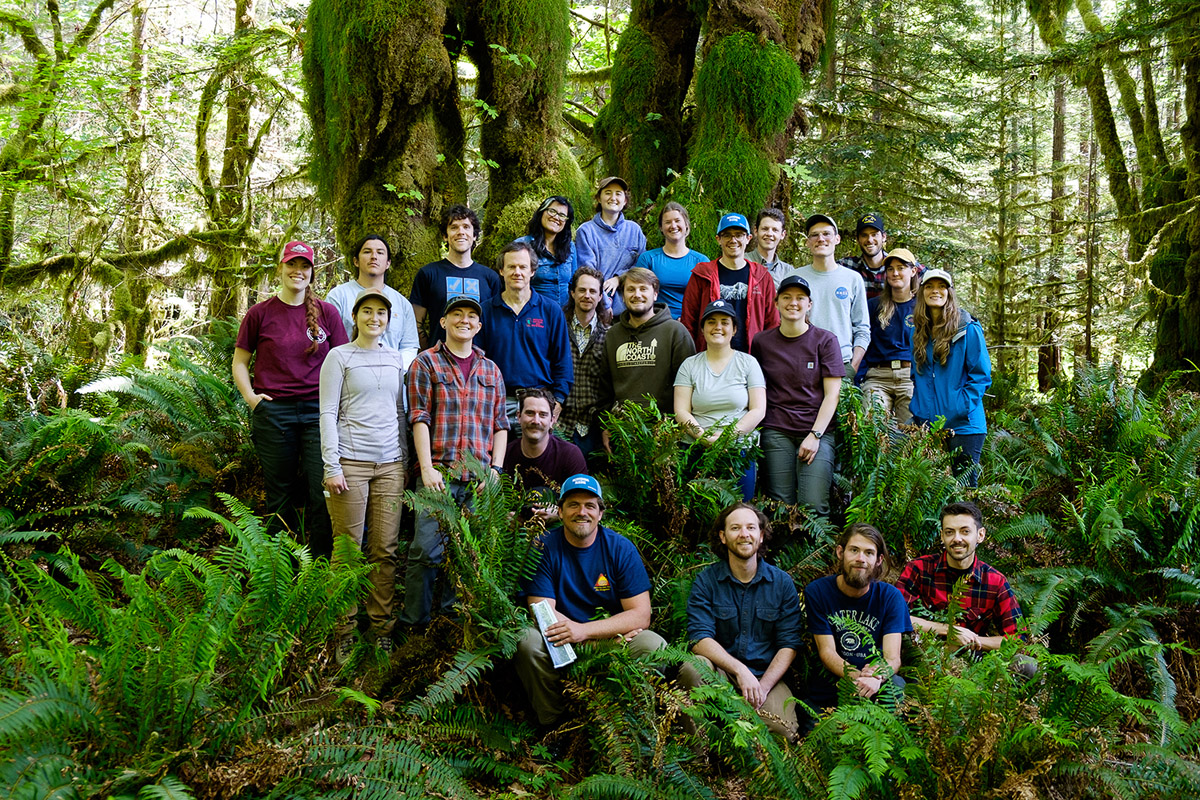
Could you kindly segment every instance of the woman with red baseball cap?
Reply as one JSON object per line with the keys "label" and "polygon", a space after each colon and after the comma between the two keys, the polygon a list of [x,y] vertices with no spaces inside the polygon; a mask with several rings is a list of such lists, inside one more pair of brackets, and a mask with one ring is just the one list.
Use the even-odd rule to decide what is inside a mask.
{"label": "woman with red baseball cap", "polygon": [[[315,253],[304,241],[291,241],[284,247],[278,267],[279,287],[275,295],[251,307],[241,322],[232,364],[233,381],[250,408],[251,434],[262,468],[268,514],[278,514],[292,530],[304,529],[314,554],[329,555],[332,545],[329,520],[324,497],[319,421],[319,376],[323,361],[331,348],[349,341],[337,308],[317,298],[313,288]],[[292,498],[305,496],[303,520],[296,514]]]}

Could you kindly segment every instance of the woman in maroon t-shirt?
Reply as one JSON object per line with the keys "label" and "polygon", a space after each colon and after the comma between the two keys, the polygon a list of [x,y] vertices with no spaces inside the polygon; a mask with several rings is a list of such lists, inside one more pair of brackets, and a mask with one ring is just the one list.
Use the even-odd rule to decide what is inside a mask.
{"label": "woman in maroon t-shirt", "polygon": [[829,490],[832,482],[834,451],[833,420],[845,371],[836,337],[830,332],[812,325],[807,321],[812,304],[810,287],[802,276],[790,275],[781,281],[776,300],[782,325],[755,336],[750,353],[760,361],[766,384],[766,412],[762,422],[761,443],[763,454],[760,464],[765,495],[788,504],[798,503],[811,507],[820,517],[829,515]]}
{"label": "woman in maroon t-shirt", "polygon": [[[295,240],[284,247],[279,269],[280,287],[274,296],[251,307],[242,321],[232,362],[233,381],[251,409],[251,435],[262,467],[268,514],[280,514],[293,530],[305,530],[315,555],[328,555],[331,551],[330,525],[324,499],[319,422],[319,372],[329,348],[348,342],[337,308],[318,299],[312,288],[314,253],[308,244]],[[293,502],[302,492],[306,497],[304,518],[296,516]],[[253,379],[249,367],[253,358]]]}

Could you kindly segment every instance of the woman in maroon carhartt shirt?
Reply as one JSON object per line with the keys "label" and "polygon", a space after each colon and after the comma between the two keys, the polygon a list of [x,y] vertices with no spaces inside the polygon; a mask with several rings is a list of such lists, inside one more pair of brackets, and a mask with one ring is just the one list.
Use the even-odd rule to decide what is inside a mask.
{"label": "woman in maroon carhartt shirt", "polygon": [[[308,244],[295,240],[284,247],[279,269],[280,288],[274,296],[249,308],[241,324],[232,363],[233,381],[251,409],[251,435],[262,467],[268,513],[284,515],[286,523],[298,532],[303,526],[315,555],[328,555],[331,551],[330,525],[324,499],[319,422],[319,372],[329,348],[348,342],[337,308],[317,298],[312,288],[314,253]],[[291,501],[302,491],[306,496],[304,520],[295,515]],[[253,379],[250,369],[253,357]]]}

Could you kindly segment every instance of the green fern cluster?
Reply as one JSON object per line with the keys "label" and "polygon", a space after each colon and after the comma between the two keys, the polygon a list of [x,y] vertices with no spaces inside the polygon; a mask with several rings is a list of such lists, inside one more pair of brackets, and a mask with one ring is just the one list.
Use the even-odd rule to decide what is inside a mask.
{"label": "green fern cluster", "polygon": [[[3,560],[14,588],[26,601],[6,596],[0,626],[6,646],[0,702],[0,761],[20,764],[69,763],[72,790],[85,797],[102,787],[116,795],[154,784],[195,759],[210,756],[266,726],[269,713],[312,686],[311,673],[336,626],[365,587],[368,568],[354,545],[341,541],[336,570],[285,536],[268,536],[262,524],[240,502],[225,498],[233,520],[201,508],[192,513],[223,526],[231,540],[210,559],[182,550],[160,551],[136,574],[110,558],[99,574],[83,569],[79,557],[64,547],[51,561],[49,571],[36,562]],[[26,769],[6,773],[8,796],[52,790],[59,784],[44,782],[46,770]]]}
{"label": "green fern cluster", "polygon": [[758,458],[759,448],[736,434],[733,426],[727,426],[715,442],[708,444],[691,440],[670,414],[662,415],[652,399],[647,406],[626,401],[613,413],[603,414],[604,428],[610,432],[612,454],[603,475],[609,504],[621,514],[646,526],[656,540],[671,543],[675,552],[691,552],[704,543],[708,524],[726,506],[742,498],[736,486],[751,461]]}
{"label": "green fern cluster", "polygon": [[950,456],[943,451],[944,433],[937,426],[929,431],[910,429],[902,433],[889,427],[882,409],[870,403],[858,388],[850,387],[844,390],[839,407],[840,431],[849,454],[839,483],[853,494],[846,516],[848,524],[861,521],[873,525],[881,531],[894,558],[901,563],[935,549],[938,544],[938,516],[940,509],[963,485],[953,475]]}

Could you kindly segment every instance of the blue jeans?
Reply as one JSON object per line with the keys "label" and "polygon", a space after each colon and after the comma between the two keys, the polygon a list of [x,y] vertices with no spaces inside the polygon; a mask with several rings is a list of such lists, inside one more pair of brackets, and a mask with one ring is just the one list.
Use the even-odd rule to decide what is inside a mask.
{"label": "blue jeans", "polygon": [[982,451],[986,438],[986,433],[978,434],[951,434],[945,443],[945,450],[953,455],[953,469],[956,474],[965,474],[968,486],[977,487],[981,470],[980,465]]}
{"label": "blue jeans", "polygon": [[[251,413],[251,435],[262,469],[268,514],[277,515],[298,535],[302,530],[314,555],[328,557],[332,551],[332,534],[324,495],[323,478],[323,462],[320,449],[319,408],[317,400],[262,400]],[[268,530],[278,527],[278,521],[269,520]]]}
{"label": "blue jeans", "polygon": [[[405,573],[405,599],[400,621],[407,625],[424,625],[429,623],[434,607],[442,614],[452,615],[456,597],[454,589],[443,580],[439,583],[442,571],[441,566],[444,560],[447,537],[434,517],[424,512],[417,512],[414,522],[414,537],[408,549]],[[460,508],[469,508],[471,500],[470,482],[458,480],[446,480],[446,487]],[[418,476],[417,489],[424,485]]]}
{"label": "blue jeans", "polygon": [[833,431],[827,431],[820,441],[818,451],[811,465],[800,462],[797,450],[805,437],[801,436],[796,437],[778,430],[764,428],[761,432],[762,465],[765,476],[764,492],[768,497],[789,504],[799,503],[812,507],[819,516],[829,516],[829,492],[832,482],[835,444]]}

